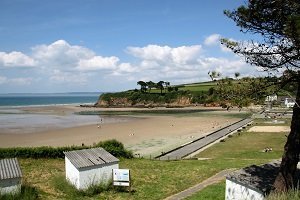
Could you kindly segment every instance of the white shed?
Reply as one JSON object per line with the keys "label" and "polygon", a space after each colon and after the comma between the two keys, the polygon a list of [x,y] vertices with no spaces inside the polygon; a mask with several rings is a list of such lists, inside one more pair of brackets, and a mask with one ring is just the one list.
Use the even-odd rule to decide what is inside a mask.
{"label": "white shed", "polygon": [[3,194],[13,193],[17,193],[21,191],[21,183],[22,173],[17,159],[15,158],[11,158],[7,159],[1,159],[0,162],[0,193]]}
{"label": "white shed", "polygon": [[226,183],[225,200],[233,200],[237,199],[250,200],[263,200],[270,192],[272,188],[274,181],[279,170],[280,162],[277,161],[259,166],[253,165],[234,172],[230,174],[226,177]]}
{"label": "white shed", "polygon": [[78,189],[87,189],[89,186],[94,185],[101,183],[108,183],[112,178],[112,169],[119,169],[119,160],[115,157],[102,148],[93,148],[91,149],[86,149],[74,151],[64,152],[65,156],[66,179]]}

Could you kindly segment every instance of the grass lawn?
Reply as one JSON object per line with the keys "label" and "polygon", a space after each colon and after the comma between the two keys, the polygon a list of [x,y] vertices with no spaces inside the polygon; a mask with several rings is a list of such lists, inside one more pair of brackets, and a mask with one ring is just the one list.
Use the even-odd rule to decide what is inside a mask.
{"label": "grass lawn", "polygon": [[[224,169],[233,168],[240,168],[254,164],[262,164],[281,157],[283,146],[286,140],[285,133],[261,133],[241,132],[240,135],[236,134],[232,137],[225,140],[200,153],[195,157],[202,158],[210,158],[207,160],[193,160],[171,161],[156,161],[144,159],[124,159],[120,161],[120,168],[127,168],[131,170],[132,177],[133,193],[129,194],[128,192],[111,189],[95,195],[82,195],[78,196],[60,189],[56,185],[55,180],[63,180],[65,175],[64,163],[64,159],[20,159],[21,168],[23,172],[24,182],[37,189],[40,199],[136,199],[163,199],[171,195],[179,192],[201,182],[211,176]],[[221,183],[206,188],[190,199],[224,199],[224,194],[225,184]],[[264,153],[262,150],[266,147],[273,147],[273,152]]]}
{"label": "grass lawn", "polygon": [[215,200],[224,200],[225,196],[225,190],[226,184],[225,186],[225,181],[222,181],[222,182],[214,184],[210,186],[203,189],[202,191],[195,194],[185,199],[188,200],[210,200],[208,199]]}
{"label": "grass lawn", "polygon": [[[120,168],[129,168],[132,173],[133,188],[134,192],[130,194],[126,192],[119,192],[112,190],[103,192],[99,195],[89,196],[81,196],[77,199],[104,199],[163,199],[173,194],[181,191],[202,181],[228,166],[231,162],[222,163],[211,160],[205,161],[192,160],[176,161],[171,161],[167,162],[163,161],[157,161],[142,159],[135,159],[127,160],[128,159],[120,161]],[[25,180],[29,184],[37,188],[41,199],[74,199],[74,194],[65,194],[55,187],[54,181],[56,178],[64,176],[64,159],[20,159],[20,162]],[[252,163],[248,161],[243,161],[235,164],[235,166],[240,167]]]}
{"label": "grass lawn", "polygon": [[[201,158],[210,158],[223,164],[227,163],[230,165],[228,161],[232,162],[232,168],[236,163],[240,163],[243,161],[249,161],[253,164],[261,164],[266,163],[274,159],[280,159],[282,155],[283,151],[283,147],[286,141],[286,137],[284,136],[288,133],[257,133],[244,131],[240,135],[236,134],[232,137],[225,140],[225,142],[221,142],[206,150],[197,155],[196,157]],[[187,200],[202,199],[212,200],[217,199],[224,199],[225,195],[225,182],[212,185],[186,199],[189,199]],[[262,150],[267,147],[272,147],[273,151],[267,153]]]}

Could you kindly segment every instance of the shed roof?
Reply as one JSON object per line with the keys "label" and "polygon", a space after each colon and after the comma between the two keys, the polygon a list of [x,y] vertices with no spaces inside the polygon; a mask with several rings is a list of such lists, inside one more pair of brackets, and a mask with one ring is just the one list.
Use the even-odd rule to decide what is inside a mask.
{"label": "shed roof", "polygon": [[[268,194],[271,190],[273,188],[273,184],[277,175],[279,171],[280,163],[280,161],[274,161],[260,166],[254,165],[238,170],[227,175],[226,178],[230,180],[235,181],[250,188],[263,194]],[[296,180],[299,180],[299,169],[297,169],[296,172]]]}
{"label": "shed roof", "polygon": [[1,159],[0,162],[0,180],[15,178],[19,178],[22,177],[22,173],[18,162],[17,158],[11,158],[7,159]]}
{"label": "shed roof", "polygon": [[95,148],[79,150],[74,151],[64,152],[65,155],[76,168],[82,168],[86,167],[93,166],[101,165],[114,162],[118,162],[120,160],[119,159],[115,157],[105,150],[104,149],[99,147],[100,148]]}

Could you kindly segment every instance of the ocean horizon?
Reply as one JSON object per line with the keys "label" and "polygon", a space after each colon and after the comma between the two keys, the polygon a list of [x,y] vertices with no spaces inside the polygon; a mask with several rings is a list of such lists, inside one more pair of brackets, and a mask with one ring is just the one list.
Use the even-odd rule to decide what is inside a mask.
{"label": "ocean horizon", "polygon": [[0,107],[5,107],[36,106],[58,105],[79,104],[92,104],[96,103],[99,97],[102,93],[103,92],[68,92],[66,93],[14,93],[0,94]]}
{"label": "ocean horizon", "polygon": [[48,130],[54,130],[64,128],[102,123],[118,123],[127,121],[132,119],[128,117],[112,116],[88,115],[81,115],[71,112],[56,112],[58,111],[49,112],[49,110],[43,111],[43,108],[39,108],[41,112],[31,111],[24,111],[23,108],[26,107],[59,106],[62,105],[76,105],[88,104],[92,105],[97,102],[101,92],[75,92],[70,93],[36,93],[0,94],[0,134],[23,134],[39,132],[44,132]]}

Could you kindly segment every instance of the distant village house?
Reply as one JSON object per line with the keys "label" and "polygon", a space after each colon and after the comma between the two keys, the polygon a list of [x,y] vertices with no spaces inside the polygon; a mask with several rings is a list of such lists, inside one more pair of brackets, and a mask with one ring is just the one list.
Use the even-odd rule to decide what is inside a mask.
{"label": "distant village house", "polygon": [[90,149],[86,149],[74,151],[64,152],[65,156],[66,179],[73,185],[78,189],[86,189],[92,185],[96,185],[102,183],[108,183],[112,178],[112,169],[119,169],[119,159],[115,157],[108,152],[102,148],[94,148]]}

